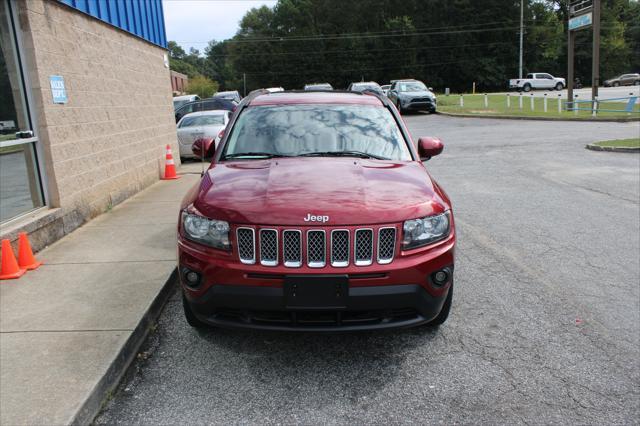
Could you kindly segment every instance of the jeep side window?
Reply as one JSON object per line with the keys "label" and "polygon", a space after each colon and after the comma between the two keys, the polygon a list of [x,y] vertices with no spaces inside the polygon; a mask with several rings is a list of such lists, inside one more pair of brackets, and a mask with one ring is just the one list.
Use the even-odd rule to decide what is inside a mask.
{"label": "jeep side window", "polygon": [[533,74],[527,74],[526,78],[528,79],[532,79],[534,78]]}

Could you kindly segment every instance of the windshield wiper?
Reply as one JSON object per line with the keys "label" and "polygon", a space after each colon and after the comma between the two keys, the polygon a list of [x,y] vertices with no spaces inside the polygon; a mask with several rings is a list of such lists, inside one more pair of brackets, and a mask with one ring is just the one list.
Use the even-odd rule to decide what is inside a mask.
{"label": "windshield wiper", "polygon": [[340,157],[346,157],[369,158],[381,160],[390,160],[387,158],[383,157],[359,151],[326,151],[324,152],[313,152],[300,154],[299,156],[304,157],[322,156],[333,157],[331,156]]}
{"label": "windshield wiper", "polygon": [[275,158],[290,157],[289,155],[269,153],[267,152],[242,152],[240,153],[226,154],[223,159],[235,158],[250,157],[271,158]]}

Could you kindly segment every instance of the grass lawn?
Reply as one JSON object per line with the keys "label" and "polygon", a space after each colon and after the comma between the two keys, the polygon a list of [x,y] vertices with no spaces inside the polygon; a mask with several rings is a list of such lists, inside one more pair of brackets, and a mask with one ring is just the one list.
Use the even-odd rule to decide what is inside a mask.
{"label": "grass lawn", "polygon": [[[488,105],[485,107],[483,94],[469,95],[463,95],[463,107],[460,106],[460,95],[438,96],[438,111],[465,114],[514,116],[531,117],[582,119],[593,118],[591,111],[562,111],[558,114],[558,92],[549,92],[547,103],[547,113],[544,112],[544,97],[533,97],[527,94],[522,94],[522,109],[520,109],[519,94],[515,93],[509,96],[511,106],[507,107],[507,95],[501,94],[487,94]],[[601,119],[614,118],[640,118],[640,106],[637,100],[632,113],[620,112],[599,112],[596,117]],[[624,110],[626,103],[605,102],[600,104],[600,108],[605,109]],[[579,108],[588,108],[590,104],[582,104]],[[561,102],[562,109],[566,105],[563,98]],[[530,104],[533,98],[533,110]]]}
{"label": "grass lawn", "polygon": [[[0,147],[0,154],[6,154],[16,152],[23,150],[23,146],[21,145],[14,145],[12,146],[4,147]],[[15,139],[15,134],[8,134],[4,135],[0,134],[0,142]]]}
{"label": "grass lawn", "polygon": [[640,138],[632,138],[628,139],[611,140],[596,142],[594,145],[610,147],[623,147],[640,148]]}

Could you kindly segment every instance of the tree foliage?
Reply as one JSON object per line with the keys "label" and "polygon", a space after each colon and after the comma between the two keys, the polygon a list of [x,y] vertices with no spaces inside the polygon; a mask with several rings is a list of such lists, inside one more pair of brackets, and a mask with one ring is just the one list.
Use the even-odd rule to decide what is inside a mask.
{"label": "tree foliage", "polygon": [[[417,78],[438,89],[469,90],[474,82],[480,90],[504,89],[509,78],[517,77],[518,67],[520,0],[364,0],[279,0],[273,7],[261,6],[246,13],[235,36],[222,42],[211,41],[202,54],[194,49],[187,53],[174,43],[169,45],[173,68],[190,76],[199,73],[218,82],[226,90],[243,90],[243,75],[246,75],[247,91],[260,87],[281,86],[290,89],[301,88],[305,83],[326,81],[341,89],[353,81],[374,80],[382,84],[398,78]],[[565,77],[567,66],[567,0],[525,0],[524,72],[541,71]],[[624,72],[638,72],[640,65],[640,7],[636,0],[602,0],[601,76],[605,78]],[[578,33],[576,55],[576,76],[586,83],[591,77],[591,30]]]}
{"label": "tree foliage", "polygon": [[195,77],[189,79],[187,90],[187,93],[191,94],[195,94],[203,98],[208,98],[213,96],[218,90],[218,83],[204,76],[200,75],[196,75]]}

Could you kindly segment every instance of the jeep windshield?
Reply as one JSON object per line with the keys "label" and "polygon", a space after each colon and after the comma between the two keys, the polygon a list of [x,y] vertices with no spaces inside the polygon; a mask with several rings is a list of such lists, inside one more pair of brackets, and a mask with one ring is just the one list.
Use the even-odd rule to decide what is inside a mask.
{"label": "jeep windshield", "polygon": [[304,156],[348,157],[408,161],[412,160],[408,146],[394,118],[389,110],[381,106],[357,105],[293,105],[248,107],[241,113],[232,129],[222,155],[221,159],[255,159]]}

